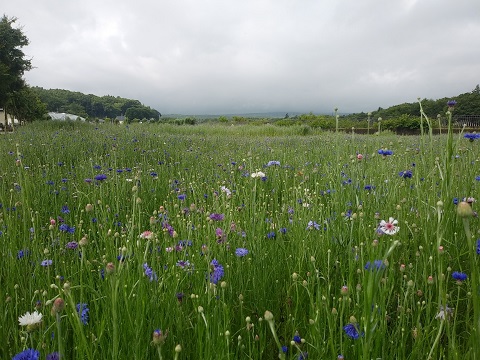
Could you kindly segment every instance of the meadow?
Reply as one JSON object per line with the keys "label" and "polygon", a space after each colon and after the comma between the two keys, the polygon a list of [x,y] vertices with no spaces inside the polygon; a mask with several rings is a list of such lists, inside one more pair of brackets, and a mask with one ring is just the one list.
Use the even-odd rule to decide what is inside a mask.
{"label": "meadow", "polygon": [[165,124],[122,125],[44,122],[30,124],[0,137],[0,282],[0,359],[474,359],[480,357],[479,224],[475,209],[480,177],[478,140],[459,134],[400,136],[386,132],[375,135],[315,131],[304,127],[290,127],[208,124],[184,127]]}

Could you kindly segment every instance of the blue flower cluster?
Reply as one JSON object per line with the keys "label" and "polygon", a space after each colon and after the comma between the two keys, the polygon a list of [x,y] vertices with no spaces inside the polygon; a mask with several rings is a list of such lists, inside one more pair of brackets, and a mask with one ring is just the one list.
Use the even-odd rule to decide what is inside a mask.
{"label": "blue flower cluster", "polygon": [[213,259],[210,264],[211,268],[210,277],[210,282],[214,284],[216,284],[223,278],[224,274],[224,267],[215,259]]}
{"label": "blue flower cluster", "polygon": [[89,324],[88,323],[89,317],[89,308],[88,308],[86,303],[78,303],[76,306],[77,313],[79,314],[81,322],[85,325]]}
{"label": "blue flower cluster", "polygon": [[393,151],[391,150],[384,149],[380,149],[379,151],[378,149],[378,154],[385,156],[392,155],[393,155]]}
{"label": "blue flower cluster", "polygon": [[474,133],[466,133],[465,135],[464,133],[464,138],[469,139],[467,140],[473,141],[480,138],[480,134]]}

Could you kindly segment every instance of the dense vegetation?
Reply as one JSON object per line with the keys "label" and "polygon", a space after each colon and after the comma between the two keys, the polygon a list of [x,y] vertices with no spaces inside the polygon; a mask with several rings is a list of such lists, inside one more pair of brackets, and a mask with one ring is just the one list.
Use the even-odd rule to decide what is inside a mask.
{"label": "dense vegetation", "polygon": [[286,127],[266,125],[209,123],[186,126],[163,124],[112,125],[77,122],[45,122],[29,124],[3,136],[0,146],[0,255],[1,300],[0,306],[0,359],[11,359],[65,359],[290,359],[393,359],[473,359],[480,354],[479,331],[480,301],[478,292],[480,249],[477,192],[480,186],[480,172],[472,165],[480,160],[477,136],[395,136],[385,131],[376,136],[312,131],[304,135],[305,125]]}
{"label": "dense vegetation", "polygon": [[123,116],[128,119],[151,119],[158,120],[161,115],[158,111],[142,104],[140,101],[107,95],[105,96],[99,96],[66,90],[58,89],[44,89],[40,87],[31,88],[46,106],[48,111],[69,113],[88,118],[92,120],[105,118],[114,119],[119,116]]}

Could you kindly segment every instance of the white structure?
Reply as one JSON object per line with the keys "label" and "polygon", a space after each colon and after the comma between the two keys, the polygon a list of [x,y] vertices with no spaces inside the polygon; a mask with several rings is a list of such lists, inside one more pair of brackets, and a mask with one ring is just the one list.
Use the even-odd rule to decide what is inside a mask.
{"label": "white structure", "polygon": [[82,117],[76,115],[65,113],[48,112],[49,117],[53,120],[57,120],[66,121],[68,120],[73,121],[79,120],[82,121],[86,121],[86,119]]}
{"label": "white structure", "polygon": [[19,121],[11,115],[5,112],[3,108],[0,108],[0,126],[3,126],[3,129],[9,125],[15,125],[19,124]]}

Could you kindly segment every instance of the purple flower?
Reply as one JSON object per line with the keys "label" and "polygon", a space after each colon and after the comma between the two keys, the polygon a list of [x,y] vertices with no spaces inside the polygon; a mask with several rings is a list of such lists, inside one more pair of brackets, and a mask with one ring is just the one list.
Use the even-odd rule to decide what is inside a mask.
{"label": "purple flower", "polygon": [[66,248],[69,249],[77,249],[78,245],[79,244],[75,241],[70,241],[72,242],[68,242],[66,245]]}
{"label": "purple flower", "polygon": [[63,205],[65,206],[62,206],[61,212],[65,214],[69,214],[70,212],[70,211],[67,205]]}
{"label": "purple flower", "polygon": [[89,324],[88,323],[89,317],[89,309],[85,303],[78,303],[76,306],[76,308],[77,312],[80,317],[81,322],[85,325]]}
{"label": "purple flower", "polygon": [[460,282],[465,281],[467,279],[467,275],[465,273],[459,272],[453,272],[452,274],[452,278]]}
{"label": "purple flower", "polygon": [[224,214],[214,213],[213,213],[208,217],[212,220],[215,221],[220,221],[224,220]]}
{"label": "purple flower", "polygon": [[210,282],[216,284],[223,278],[224,274],[224,267],[215,259],[213,259],[210,264],[211,268],[210,275]]}
{"label": "purple flower", "polygon": [[40,355],[39,351],[38,351],[34,349],[27,349],[23,351],[13,356],[12,360],[38,360]]}
{"label": "purple flower", "polygon": [[52,353],[51,353],[46,356],[46,360],[60,360],[60,356],[58,352],[54,352]]}
{"label": "purple flower", "polygon": [[146,276],[148,277],[150,281],[156,281],[157,279],[157,274],[149,267],[147,263],[144,263],[143,265],[145,277]]}
{"label": "purple flower", "polygon": [[104,174],[100,174],[98,175],[97,175],[93,178],[98,181],[103,181],[107,179],[107,176]]}
{"label": "purple flower", "polygon": [[320,225],[314,221],[310,220],[312,221],[309,221],[307,225],[306,230],[313,229],[320,230]]}
{"label": "purple flower", "polygon": [[269,161],[266,165],[267,167],[274,166],[280,166],[280,161],[276,161],[272,160],[273,161]]}
{"label": "purple flower", "polygon": [[249,250],[245,248],[237,248],[235,251],[236,256],[239,257],[243,257],[249,254]]}

